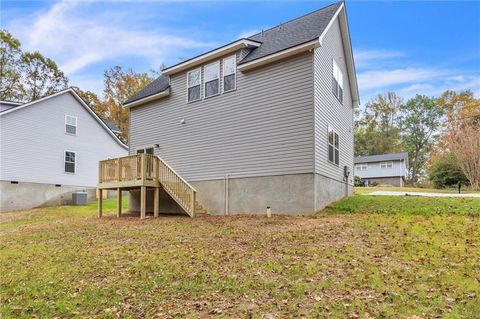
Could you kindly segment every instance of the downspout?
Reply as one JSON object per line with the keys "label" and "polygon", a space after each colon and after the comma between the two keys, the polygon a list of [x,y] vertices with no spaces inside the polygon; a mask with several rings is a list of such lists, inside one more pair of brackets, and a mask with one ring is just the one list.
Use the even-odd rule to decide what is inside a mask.
{"label": "downspout", "polygon": [[225,197],[225,215],[229,215],[229,176],[227,173],[225,176],[225,181],[224,183],[225,187],[224,191]]}

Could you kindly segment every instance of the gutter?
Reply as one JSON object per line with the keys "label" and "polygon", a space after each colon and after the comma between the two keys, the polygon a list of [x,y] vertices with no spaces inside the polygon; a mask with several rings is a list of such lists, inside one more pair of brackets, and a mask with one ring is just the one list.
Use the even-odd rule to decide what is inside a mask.
{"label": "gutter", "polygon": [[122,106],[130,108],[135,107],[148,102],[165,97],[170,95],[170,87],[168,87],[168,88],[161,92],[142,98],[129,103],[126,103]]}

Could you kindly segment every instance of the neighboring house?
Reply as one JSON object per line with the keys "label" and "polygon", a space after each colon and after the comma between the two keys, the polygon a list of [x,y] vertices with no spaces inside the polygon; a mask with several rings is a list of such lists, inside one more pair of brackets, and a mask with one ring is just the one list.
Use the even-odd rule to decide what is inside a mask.
{"label": "neighboring house", "polygon": [[0,101],[0,112],[2,112],[21,105],[24,104],[20,102],[6,101]]}
{"label": "neighboring house", "polygon": [[0,112],[0,172],[1,198],[0,207],[1,211],[64,203],[69,203],[72,192],[86,190],[93,196],[98,179],[98,161],[107,157],[116,157],[128,154],[128,148],[85,103],[71,88],[58,93]]}
{"label": "neighboring house", "polygon": [[[275,214],[310,214],[351,193],[353,185],[353,136],[353,112],[359,101],[354,63],[344,2],[339,2],[249,37],[241,39],[164,69],[163,74],[124,104],[130,111],[130,133],[129,140],[130,154],[141,152],[157,154],[197,190],[197,200],[212,214],[264,213],[269,205]],[[131,192],[131,209],[138,210],[138,192]],[[147,211],[153,197],[147,194]]]}
{"label": "neighboring house", "polygon": [[403,187],[408,173],[408,153],[403,152],[403,153],[388,154],[367,156],[355,157],[354,161],[355,163],[355,175],[361,178],[367,186],[374,184],[382,185],[389,185]]}
{"label": "neighboring house", "polygon": [[122,142],[124,141],[122,137],[122,132],[121,130],[116,124],[109,120],[104,118],[102,118],[102,120],[105,124],[118,138],[122,140]]}

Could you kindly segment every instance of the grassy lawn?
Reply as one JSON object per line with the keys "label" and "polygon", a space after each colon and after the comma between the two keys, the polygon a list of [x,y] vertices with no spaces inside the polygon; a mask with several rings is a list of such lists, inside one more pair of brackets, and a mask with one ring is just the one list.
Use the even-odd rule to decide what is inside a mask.
{"label": "grassy lawn", "polygon": [[[451,188],[439,189],[429,188],[407,187],[381,186],[376,186],[374,187],[356,187],[354,191],[356,195],[357,194],[365,194],[370,193],[376,191],[387,191],[410,192],[418,192],[439,193],[458,193],[458,188]],[[478,193],[480,192],[463,187],[462,186],[461,193]]]}
{"label": "grassy lawn", "polygon": [[[96,218],[96,206],[46,208],[0,215],[0,313],[2,318],[60,317],[127,318],[233,317],[270,318],[304,317],[345,318],[477,318],[480,311],[480,200],[472,198],[422,198],[374,197],[358,195],[341,201],[314,217],[204,217],[193,219],[177,216],[140,220],[136,217],[116,218],[111,214],[100,220]],[[106,211],[115,209],[112,200],[105,203]]]}

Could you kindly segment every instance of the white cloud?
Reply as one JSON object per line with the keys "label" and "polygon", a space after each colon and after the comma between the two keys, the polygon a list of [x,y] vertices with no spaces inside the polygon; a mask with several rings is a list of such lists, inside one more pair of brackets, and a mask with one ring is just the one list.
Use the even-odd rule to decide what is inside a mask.
{"label": "white cloud", "polygon": [[385,70],[378,70],[363,72],[358,75],[358,81],[360,90],[367,90],[384,88],[389,86],[407,83],[413,83],[432,79],[439,76],[443,73],[435,69],[413,68],[403,68],[405,69]]}
{"label": "white cloud", "polygon": [[356,66],[360,68],[374,64],[379,62],[379,60],[388,60],[396,58],[401,58],[407,55],[403,52],[398,51],[382,50],[355,50],[354,53],[355,62]]}
{"label": "white cloud", "polygon": [[72,2],[62,1],[55,4],[46,12],[37,16],[14,20],[8,27],[16,37],[21,39],[23,47],[28,50],[38,50],[43,54],[54,59],[68,76],[74,74],[94,63],[133,56],[142,58],[149,62],[161,63],[191,49],[211,47],[213,43],[207,43],[176,35],[170,30],[133,29],[124,24],[121,19],[112,19],[113,12],[87,10],[81,11],[96,3],[88,2]]}

